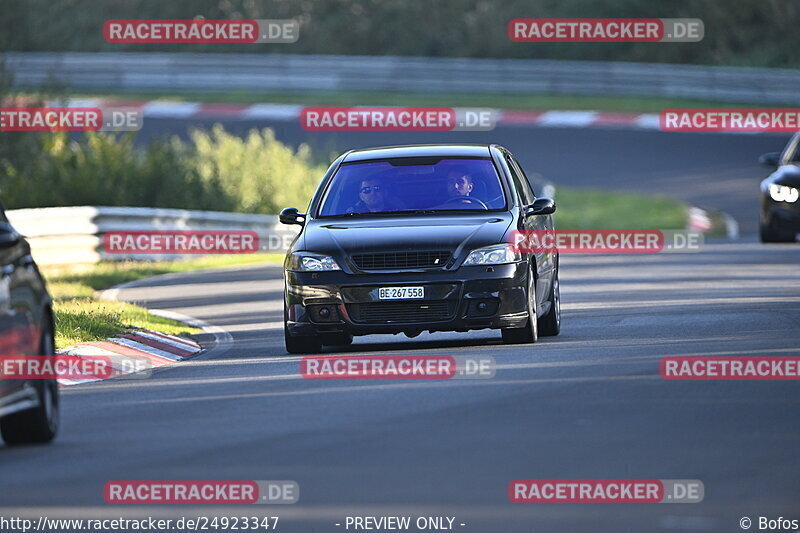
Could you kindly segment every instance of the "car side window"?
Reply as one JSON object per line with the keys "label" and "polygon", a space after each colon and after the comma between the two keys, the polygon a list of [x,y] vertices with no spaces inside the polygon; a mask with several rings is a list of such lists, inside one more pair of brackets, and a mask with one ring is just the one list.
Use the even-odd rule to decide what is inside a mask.
{"label": "car side window", "polygon": [[530,196],[531,202],[536,199],[536,195],[530,180],[527,176],[522,166],[516,159],[512,157],[512,160],[516,166],[519,172],[523,186]]}
{"label": "car side window", "polygon": [[505,160],[511,174],[515,187],[519,193],[521,199],[524,204],[527,205],[533,202],[534,196],[527,183],[526,179],[520,176],[520,171],[512,158],[508,155],[505,155]]}
{"label": "car side window", "polygon": [[784,164],[796,162],[800,162],[800,134],[795,134],[790,140],[781,155],[781,164]]}

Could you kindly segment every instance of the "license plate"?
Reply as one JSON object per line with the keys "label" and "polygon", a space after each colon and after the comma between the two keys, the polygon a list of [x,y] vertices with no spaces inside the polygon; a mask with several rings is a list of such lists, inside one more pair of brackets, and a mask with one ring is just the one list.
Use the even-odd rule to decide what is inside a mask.
{"label": "license plate", "polygon": [[379,289],[379,300],[419,299],[424,299],[424,287],[383,287]]}

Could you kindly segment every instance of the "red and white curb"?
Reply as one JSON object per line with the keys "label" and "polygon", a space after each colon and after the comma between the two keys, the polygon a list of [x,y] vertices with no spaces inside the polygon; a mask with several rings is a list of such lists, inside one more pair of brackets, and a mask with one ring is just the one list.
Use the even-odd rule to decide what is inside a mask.
{"label": "red and white curb", "polygon": [[713,225],[712,221],[708,213],[704,210],[697,207],[690,207],[687,222],[687,229],[694,231],[707,232],[711,230]]}
{"label": "red and white curb", "polygon": [[[96,341],[78,344],[59,351],[61,353],[79,357],[108,357],[113,368],[120,373],[129,373],[133,371],[131,365],[120,364],[127,358],[139,361],[152,368],[173,364],[181,361],[200,352],[203,348],[197,343],[189,339],[145,329],[135,329],[119,336],[110,338],[104,341]],[[100,381],[104,378],[90,375],[80,379],[71,379],[63,378],[58,380],[61,385],[73,385],[87,382]]]}
{"label": "red and white curb", "polygon": [[[292,104],[262,103],[258,104],[208,103],[161,100],[144,101],[110,98],[73,98],[64,100],[48,100],[46,106],[68,107],[124,108],[128,110],[141,112],[144,118],[161,119],[209,119],[231,121],[247,121],[268,120],[272,121],[299,122],[302,110],[307,106]],[[594,128],[661,131],[658,113],[639,113],[609,112],[589,110],[539,110],[488,109],[493,111],[496,125],[511,126],[530,126],[560,128]],[[745,132],[732,131],[718,133],[751,135],[770,132]],[[462,110],[477,108],[465,108],[453,107],[456,113]]]}
{"label": "red and white curb", "polygon": [[[702,208],[693,205],[689,210],[686,228],[688,230],[708,233],[716,229],[710,212]],[[724,212],[716,211],[724,224],[726,237],[731,240],[735,240],[739,238],[739,229],[738,224],[732,216]]]}
{"label": "red and white curb", "polygon": [[618,113],[594,111],[570,111],[566,110],[532,111],[498,110],[497,123],[510,126],[529,126],[569,128],[586,128],[590,127],[659,130],[659,115],[653,114]]}

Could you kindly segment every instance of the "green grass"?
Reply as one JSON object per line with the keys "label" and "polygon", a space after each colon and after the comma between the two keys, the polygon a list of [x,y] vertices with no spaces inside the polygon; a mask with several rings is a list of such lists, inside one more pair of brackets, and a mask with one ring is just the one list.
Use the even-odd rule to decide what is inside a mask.
{"label": "green grass", "polygon": [[120,334],[133,327],[140,327],[175,335],[188,335],[202,332],[199,329],[188,327],[177,322],[152,315],[142,308],[134,305],[120,302],[103,302],[90,298],[70,298],[53,302],[56,322],[56,348],[60,349],[82,342],[101,340]]}
{"label": "green grass", "polygon": [[54,301],[53,306],[56,324],[56,345],[58,350],[80,342],[102,340],[121,333],[133,327],[140,327],[176,335],[188,335],[201,332],[178,322],[153,315],[145,309],[128,303],[99,300],[97,292],[122,283],[161,274],[216,268],[240,266],[255,264],[281,264],[283,256],[279,254],[215,256],[183,261],[167,262],[105,262],[90,266],[63,268],[43,268],[43,273],[48,283],[49,291]]}
{"label": "green grass", "polygon": [[687,217],[687,209],[686,205],[665,196],[654,196],[564,187],[557,187],[555,196],[557,211],[554,216],[557,229],[685,229]]}
{"label": "green grass", "polygon": [[144,93],[96,94],[77,94],[71,96],[77,98],[110,97],[135,100],[161,100],[248,104],[259,103],[276,103],[310,105],[334,105],[338,106],[369,105],[467,107],[486,107],[504,109],[535,110],[563,109],[568,110],[590,110],[628,112],[658,112],[665,108],[698,107],[737,107],[747,102],[736,103],[672,98],[523,94],[477,94],[374,92],[340,91],[277,92],[195,92],[172,94],[158,92]]}

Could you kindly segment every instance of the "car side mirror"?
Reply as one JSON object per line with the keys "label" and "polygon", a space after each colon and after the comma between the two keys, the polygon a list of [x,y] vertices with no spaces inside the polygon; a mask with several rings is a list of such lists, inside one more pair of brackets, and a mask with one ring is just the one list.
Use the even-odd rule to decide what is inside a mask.
{"label": "car side mirror", "polygon": [[546,215],[554,213],[556,210],[556,206],[555,202],[552,198],[542,197],[537,199],[532,203],[524,208],[525,217],[531,216]]}
{"label": "car side mirror", "polygon": [[771,167],[775,167],[779,166],[781,153],[779,152],[770,152],[762,154],[758,159],[758,162],[763,165]]}
{"label": "car side mirror", "polygon": [[297,208],[288,207],[282,210],[279,215],[279,221],[284,224],[291,225],[303,225],[305,221],[306,215],[299,213]]}
{"label": "car side mirror", "polygon": [[8,222],[0,222],[0,249],[9,248],[15,246],[20,243],[22,237]]}

